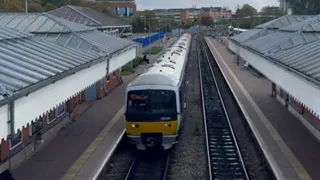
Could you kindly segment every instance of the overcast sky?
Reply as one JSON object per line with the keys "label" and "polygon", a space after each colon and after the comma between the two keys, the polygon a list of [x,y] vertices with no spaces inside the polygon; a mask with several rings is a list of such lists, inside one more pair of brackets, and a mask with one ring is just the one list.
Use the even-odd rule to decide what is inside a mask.
{"label": "overcast sky", "polygon": [[139,10],[150,9],[158,9],[179,8],[191,8],[193,4],[194,6],[195,4],[197,8],[203,7],[207,7],[211,6],[216,7],[221,7],[225,6],[229,7],[230,10],[234,11],[237,5],[249,4],[256,8],[256,9],[261,10],[262,7],[270,5],[279,6],[279,4],[278,0],[135,0],[137,5],[137,9]]}

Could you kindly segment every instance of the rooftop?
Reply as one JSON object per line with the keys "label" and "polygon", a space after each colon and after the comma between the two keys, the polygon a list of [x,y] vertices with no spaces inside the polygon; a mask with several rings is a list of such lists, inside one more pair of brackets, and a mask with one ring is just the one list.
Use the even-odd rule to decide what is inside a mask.
{"label": "rooftop", "polygon": [[247,41],[257,39],[257,38],[265,36],[269,34],[277,32],[280,29],[282,29],[286,27],[289,27],[299,22],[300,22],[315,16],[304,15],[298,16],[300,15],[287,15],[281,17],[257,26],[252,29],[251,29],[236,36],[231,37],[231,39],[239,43],[243,43]]}
{"label": "rooftop", "polygon": [[108,55],[116,51],[129,46],[135,44],[135,42],[128,40],[111,36],[99,31],[92,27],[87,26],[73,22],[45,13],[2,13],[0,16],[0,24],[6,27],[12,28],[26,32],[32,33],[36,36],[59,45],[73,48],[81,50],[94,52],[103,55]]}
{"label": "rooftop", "polygon": [[306,75],[307,76],[320,82],[320,40],[320,15],[316,16],[307,16],[287,15],[258,26],[253,29],[242,33],[231,38],[234,41],[254,51],[267,58],[278,62],[287,67]]}
{"label": "rooftop", "polygon": [[281,17],[257,26],[254,28],[260,28],[260,29],[264,28],[271,29],[278,29],[292,25],[305,20],[309,18],[313,17],[315,16],[309,15],[286,15]]}
{"label": "rooftop", "polygon": [[67,71],[74,68],[79,67],[89,62],[96,61],[99,57],[99,55],[93,53],[80,51],[70,48],[64,47],[42,40],[32,37],[32,34],[17,31],[17,30],[0,26],[0,34],[10,38],[0,38],[0,100],[7,96],[9,96],[23,89],[33,85],[46,79],[51,78],[57,75],[62,75]]}
{"label": "rooftop", "polygon": [[0,25],[10,28],[13,28],[22,31],[33,33],[48,33],[46,32],[55,33],[66,33],[74,31],[77,32],[92,30],[94,30],[94,28],[89,27],[76,23],[72,22],[59,18],[56,17],[46,13],[0,13]]}
{"label": "rooftop", "polygon": [[49,14],[74,22],[88,26],[97,27],[106,27],[110,26],[112,27],[117,26],[115,27],[121,26],[130,27],[130,22],[129,22],[118,17],[112,17],[94,10],[90,8],[84,7],[73,6],[67,5],[49,12]]}

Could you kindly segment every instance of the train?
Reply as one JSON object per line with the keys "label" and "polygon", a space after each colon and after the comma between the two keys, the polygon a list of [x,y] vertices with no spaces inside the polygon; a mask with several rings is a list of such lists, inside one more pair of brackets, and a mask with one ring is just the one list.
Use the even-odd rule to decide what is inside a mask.
{"label": "train", "polygon": [[243,32],[247,31],[247,29],[235,28],[231,26],[228,26],[228,31],[229,37],[239,34]]}
{"label": "train", "polygon": [[175,43],[165,50],[163,54],[157,59],[153,66],[148,69],[127,85],[126,89],[125,106],[125,133],[129,142],[135,145],[138,150],[146,150],[152,148],[161,147],[165,150],[169,149],[178,142],[179,134],[185,111],[186,105],[186,81],[185,74],[189,51],[191,47],[192,34],[184,33]]}

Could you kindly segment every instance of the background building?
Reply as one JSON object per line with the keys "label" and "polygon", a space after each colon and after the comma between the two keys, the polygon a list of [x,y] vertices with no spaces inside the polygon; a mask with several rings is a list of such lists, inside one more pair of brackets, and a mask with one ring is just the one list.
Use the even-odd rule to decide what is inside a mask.
{"label": "background building", "polygon": [[106,2],[110,3],[112,7],[114,12],[119,16],[122,17],[126,17],[134,15],[136,11],[136,4],[134,0],[89,0],[87,1],[100,2]]}
{"label": "background building", "polygon": [[286,11],[288,15],[291,15],[292,13],[292,11],[288,2],[285,1],[287,0],[279,0],[279,6],[280,10],[285,11]]}
{"label": "background building", "polygon": [[198,8],[192,7],[194,8],[180,9],[155,9],[153,10],[155,14],[157,19],[161,20],[161,18],[168,16],[173,18],[176,23],[181,24],[188,24],[188,22],[192,21],[199,18],[207,16],[208,17],[210,17],[215,21],[222,19],[230,19],[232,15],[231,10],[227,10],[229,9],[225,7],[208,7]]}
{"label": "background building", "polygon": [[67,5],[51,11],[48,13],[61,18],[77,23],[96,28],[97,30],[102,31],[110,35],[113,35],[120,36],[125,32],[130,32],[131,30],[131,24],[130,22],[118,17],[112,17],[108,15],[94,10],[86,7],[82,7],[74,6]]}
{"label": "background building", "polygon": [[200,16],[202,17],[207,16],[205,17],[210,17],[214,20],[212,21],[217,21],[221,19],[230,19],[232,16],[231,10],[230,10],[226,7],[205,7],[201,8]]}

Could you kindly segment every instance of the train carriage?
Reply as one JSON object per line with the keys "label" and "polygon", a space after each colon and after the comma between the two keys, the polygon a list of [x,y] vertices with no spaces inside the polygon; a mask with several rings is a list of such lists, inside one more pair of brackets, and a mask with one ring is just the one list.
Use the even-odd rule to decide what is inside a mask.
{"label": "train carriage", "polygon": [[163,146],[165,150],[170,148],[178,141],[179,131],[184,113],[186,95],[184,94],[186,85],[185,72],[191,41],[191,34],[186,33],[181,36],[179,40],[170,47],[165,52],[148,71],[140,75],[127,86],[126,93],[126,108],[125,112],[126,130],[126,134],[130,142],[136,145],[137,149],[144,150],[150,147]]}
{"label": "train carriage", "polygon": [[228,31],[229,37],[237,35],[243,32],[246,32],[247,30],[248,29],[235,28],[231,26],[228,26]]}

